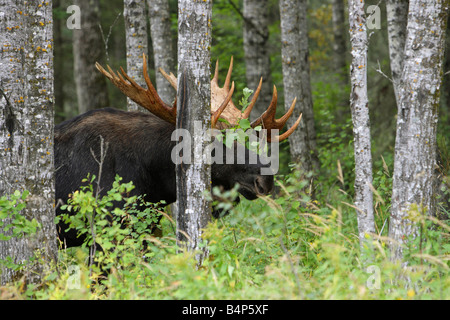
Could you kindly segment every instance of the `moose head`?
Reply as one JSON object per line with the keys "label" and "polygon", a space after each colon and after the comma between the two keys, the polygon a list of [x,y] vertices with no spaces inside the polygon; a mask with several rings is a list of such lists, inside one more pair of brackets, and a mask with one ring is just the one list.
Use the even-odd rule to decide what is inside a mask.
{"label": "moose head", "polygon": [[[105,194],[111,187],[116,175],[122,176],[124,182],[133,181],[135,188],[132,193],[136,195],[143,195],[145,201],[154,203],[164,201],[168,205],[176,200],[176,188],[175,165],[171,158],[171,152],[176,144],[171,137],[176,128],[177,101],[170,105],[164,102],[157,93],[148,76],[146,59],[144,54],[143,59],[143,71],[147,88],[141,87],[122,70],[116,73],[108,66],[106,70],[97,63],[96,67],[103,74],[125,95],[150,112],[124,111],[110,108],[93,110],[57,125],[55,131],[56,198],[66,202],[69,194],[77,190],[88,173],[95,174],[99,171],[99,162],[101,151],[100,140],[108,145],[106,154],[102,155],[102,180],[97,182],[101,194]],[[274,183],[273,174],[261,175],[261,168],[269,167],[263,156],[245,148],[240,161],[227,164],[226,154],[236,154],[240,150],[236,142],[227,147],[215,140],[216,147],[213,152],[219,152],[223,147],[222,161],[211,165],[212,185],[228,190],[239,184],[238,192],[246,198],[252,200],[271,191]],[[211,84],[211,128],[222,130],[237,125],[241,119],[248,119],[251,111],[255,104],[261,89],[262,78],[248,107],[243,113],[233,104],[232,97],[235,88],[231,78],[233,63],[232,58],[224,84],[221,88],[218,83],[218,62]],[[264,139],[269,142],[276,142],[284,140],[296,129],[301,120],[301,115],[292,127],[282,134],[272,134],[272,129],[281,130],[294,110],[296,100],[282,118],[276,119],[277,92],[274,86],[272,101],[266,111],[250,124],[252,128],[259,126],[268,131]],[[81,245],[82,240],[77,237],[75,231],[66,231],[67,227],[62,222],[58,229],[60,239],[69,247]],[[176,76],[162,72],[176,91],[177,81]],[[57,215],[62,212],[57,208]],[[217,217],[218,211],[212,214]],[[217,154],[211,154],[217,158]]]}

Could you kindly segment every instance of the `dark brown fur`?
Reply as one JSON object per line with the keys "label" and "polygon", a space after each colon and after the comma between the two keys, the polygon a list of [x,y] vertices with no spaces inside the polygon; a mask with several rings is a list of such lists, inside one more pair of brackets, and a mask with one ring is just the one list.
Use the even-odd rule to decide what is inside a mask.
{"label": "dark brown fur", "polygon": [[[123,182],[133,181],[135,188],[133,193],[139,195],[145,195],[144,200],[155,203],[163,200],[168,204],[176,201],[176,188],[175,165],[171,160],[171,152],[176,143],[170,140],[175,127],[151,114],[138,112],[128,112],[109,108],[97,110],[91,111],[55,126],[55,135],[56,199],[67,203],[68,195],[80,188],[82,179],[86,178],[88,173],[98,175],[99,166],[94,157],[100,159],[100,135],[108,146],[101,177],[101,195],[108,191],[117,175],[123,178]],[[259,172],[262,164],[212,164],[212,186],[218,185],[230,190],[237,182],[241,185],[239,192],[249,199],[255,199],[257,194],[269,193],[273,186],[273,176],[261,176]],[[81,245],[83,240],[77,237],[75,231],[65,232],[67,226],[61,223],[58,227],[59,237],[67,247]],[[57,214],[62,213],[57,208]]]}

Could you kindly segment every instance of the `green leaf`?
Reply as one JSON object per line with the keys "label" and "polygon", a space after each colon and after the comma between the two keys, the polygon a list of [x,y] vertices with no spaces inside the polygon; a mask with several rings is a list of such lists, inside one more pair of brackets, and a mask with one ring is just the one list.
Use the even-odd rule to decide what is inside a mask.
{"label": "green leaf", "polygon": [[218,122],[222,122],[228,125],[230,125],[229,121],[225,119],[221,118],[220,119],[219,117]]}
{"label": "green leaf", "polygon": [[119,193],[113,193],[112,196],[115,201],[121,201],[122,199],[122,195]]}
{"label": "green leaf", "polygon": [[251,128],[251,125],[249,119],[243,119],[239,120],[239,127],[243,129],[244,131]]}
{"label": "green leaf", "polygon": [[26,199],[29,194],[29,191],[28,190],[24,190],[22,194],[22,195],[21,199],[23,200],[27,200]]}

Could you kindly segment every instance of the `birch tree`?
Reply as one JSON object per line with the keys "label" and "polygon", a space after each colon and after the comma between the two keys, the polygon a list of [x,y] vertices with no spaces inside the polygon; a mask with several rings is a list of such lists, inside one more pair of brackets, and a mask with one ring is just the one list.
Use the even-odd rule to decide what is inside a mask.
{"label": "birch tree", "polygon": [[[124,0],[124,15],[126,39],[126,50],[127,74],[141,86],[145,85],[142,62],[142,54],[144,53],[148,56],[148,40],[147,25],[146,4],[146,0]],[[143,111],[143,109],[136,103],[129,98],[127,98],[127,110],[136,110]]]}
{"label": "birch tree", "polygon": [[247,88],[256,89],[262,76],[263,78],[261,93],[251,115],[252,120],[263,113],[270,104],[272,97],[272,80],[270,68],[270,61],[268,45],[269,34],[268,25],[269,3],[268,0],[244,0],[243,7],[244,29],[243,35],[244,39],[244,46],[246,69]]}
{"label": "birch tree", "polygon": [[390,62],[392,78],[397,105],[399,101],[400,82],[403,66],[403,54],[405,46],[406,34],[406,28],[408,13],[408,0],[387,0],[386,2],[387,22],[389,49]]}
{"label": "birch tree", "polygon": [[104,76],[95,69],[95,62],[101,62],[104,55],[102,44],[102,37],[100,27],[100,11],[99,0],[73,0],[74,4],[80,8],[81,18],[80,29],[73,29],[73,43],[74,65],[74,71],[79,113],[83,113],[90,110],[109,106],[109,101],[106,80]]}
{"label": "birch tree", "polygon": [[[210,61],[212,0],[198,1],[178,0],[178,73],[177,116],[177,128],[189,130],[192,142],[191,155],[192,163],[182,163],[176,165],[178,210],[177,217],[177,238],[181,241],[188,241],[188,250],[196,250],[200,248],[201,240],[201,229],[205,227],[210,220],[211,212],[211,204],[204,197],[204,191],[210,192],[211,169],[203,157],[203,151],[209,142],[204,134],[203,130],[194,130],[195,123],[203,128],[210,128],[210,103],[211,99],[210,78]],[[197,255],[200,264],[203,257]]]}
{"label": "birch tree", "polygon": [[302,169],[306,172],[319,168],[319,164],[316,151],[316,136],[314,122],[312,97],[311,95],[308,41],[306,12],[307,10],[307,0],[280,0],[280,7],[283,77],[286,112],[290,107],[291,102],[297,97],[298,100],[294,114],[288,121],[288,127],[292,126],[301,112],[304,120],[300,123],[300,127],[290,136],[289,140],[291,157],[294,162],[299,163]]}
{"label": "birch tree", "polygon": [[[21,265],[37,254],[38,260],[28,267],[17,270],[2,267],[1,283],[17,280],[24,276],[28,282],[37,282],[45,265],[56,259],[57,253],[54,202],[53,135],[53,89],[52,2],[48,0],[44,3],[31,1],[2,0],[0,4],[0,24],[2,28],[0,39],[2,46],[0,50],[0,197],[11,195],[17,190],[21,192],[26,190],[30,193],[26,199],[26,207],[19,214],[27,220],[36,220],[40,225],[35,234],[19,238],[15,237],[0,241],[0,260],[6,260],[9,256],[14,264]],[[0,233],[8,237],[12,236],[11,230],[3,229],[15,218],[10,217],[1,221]],[[12,213],[6,210],[2,215]]]}
{"label": "birch tree", "polygon": [[443,63],[446,26],[450,0],[410,0],[404,56],[403,69],[401,77],[398,108],[394,163],[393,184],[389,237],[394,240],[391,248],[392,260],[400,260],[403,255],[403,249],[401,245],[405,243],[405,239],[416,234],[417,230],[410,218],[411,213],[435,214],[435,210],[433,181],[436,162],[436,135],[441,84],[443,73]]}
{"label": "birch tree", "polygon": [[[147,0],[148,6],[148,11],[154,59],[155,69],[158,70],[162,68],[166,73],[175,72],[175,52],[172,43],[171,24],[169,6],[169,0]],[[160,72],[156,72],[156,85],[159,95],[165,102],[170,103],[174,100],[176,94],[168,81],[164,78]]]}
{"label": "birch tree", "polygon": [[373,210],[373,194],[371,189],[372,181],[372,164],[370,127],[367,88],[367,54],[368,48],[366,26],[366,21],[364,9],[364,1],[360,0],[349,0],[348,6],[349,14],[349,20],[352,62],[350,68],[351,93],[350,100],[353,127],[355,168],[354,200],[357,216],[359,237],[361,245],[363,244],[366,233],[373,233],[375,230]]}

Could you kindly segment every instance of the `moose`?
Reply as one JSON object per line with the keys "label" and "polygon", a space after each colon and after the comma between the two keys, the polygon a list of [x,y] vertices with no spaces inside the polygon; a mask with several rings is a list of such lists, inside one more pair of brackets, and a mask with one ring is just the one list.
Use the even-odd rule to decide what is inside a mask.
{"label": "moose", "polygon": [[[109,146],[102,162],[102,173],[99,188],[101,194],[105,194],[111,187],[116,175],[121,176],[124,182],[132,181],[135,187],[132,195],[143,195],[146,202],[157,203],[164,200],[167,205],[176,201],[176,186],[175,165],[171,159],[171,151],[177,142],[171,140],[172,133],[176,128],[176,99],[171,107],[160,98],[148,76],[146,59],[144,54],[143,59],[143,71],[147,89],[141,87],[122,70],[116,74],[108,65],[108,72],[96,62],[97,69],[104,75],[125,95],[150,112],[126,111],[110,108],[92,110],[64,122],[55,127],[55,139],[56,197],[57,201],[67,203],[69,195],[80,188],[82,181],[89,173],[94,174],[99,170],[98,158],[101,146],[100,138]],[[247,160],[251,151],[246,150],[244,164],[211,164],[212,187],[218,186],[227,191],[239,183],[238,192],[250,201],[261,195],[265,195],[272,191],[274,183],[274,175],[261,175],[260,170],[263,165],[258,155],[256,163],[251,163]],[[248,107],[243,113],[233,104],[232,97],[234,89],[234,81],[230,86],[233,63],[231,59],[224,86],[219,88],[218,79],[218,61],[216,65],[215,74],[211,82],[211,127],[221,130],[237,124],[239,119],[248,118],[260,92],[262,78]],[[273,99],[267,110],[257,119],[251,123],[252,128],[261,125],[267,130],[267,141],[286,139],[297,127],[301,119],[301,115],[290,129],[280,135],[272,136],[270,129],[282,129],[294,110],[295,99],[288,111],[283,117],[276,119],[277,93],[274,85]],[[59,239],[67,247],[80,246],[83,242],[83,238],[78,238],[76,230],[68,229],[62,220],[57,226]],[[160,70],[176,91],[178,82],[173,74],[168,75]],[[59,215],[63,212],[58,208],[56,214]],[[220,117],[227,121],[218,121]]]}

